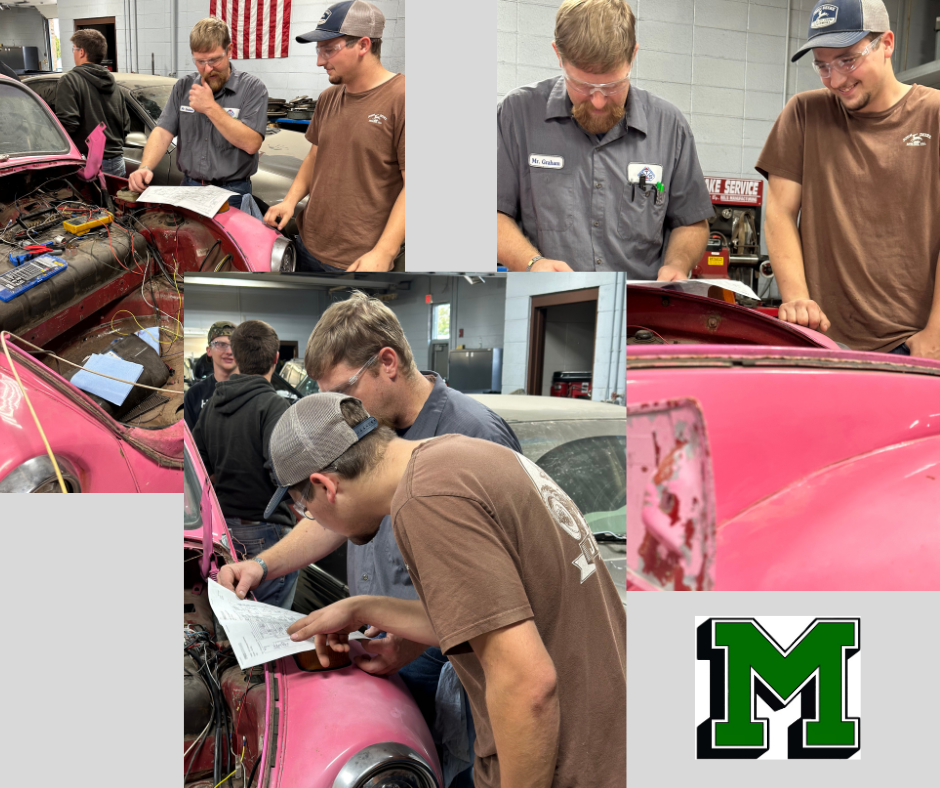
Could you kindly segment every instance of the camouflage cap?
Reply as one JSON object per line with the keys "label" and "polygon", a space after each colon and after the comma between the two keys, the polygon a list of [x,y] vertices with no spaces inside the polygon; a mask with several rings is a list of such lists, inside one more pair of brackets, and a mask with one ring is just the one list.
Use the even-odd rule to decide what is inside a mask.
{"label": "camouflage cap", "polygon": [[236,327],[234,323],[226,320],[221,320],[214,323],[210,328],[208,334],[208,341],[210,345],[218,336],[230,336]]}

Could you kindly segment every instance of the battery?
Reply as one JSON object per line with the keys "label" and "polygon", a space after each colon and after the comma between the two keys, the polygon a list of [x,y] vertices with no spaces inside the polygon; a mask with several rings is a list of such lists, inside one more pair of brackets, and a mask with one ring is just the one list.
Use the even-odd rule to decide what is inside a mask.
{"label": "battery", "polygon": [[33,287],[66,269],[68,264],[64,259],[50,255],[43,255],[21,265],[17,268],[0,275],[0,300],[7,302]]}
{"label": "battery", "polygon": [[64,221],[63,226],[66,230],[74,235],[79,236],[85,234],[93,229],[109,224],[113,221],[113,216],[106,211],[101,211],[80,224],[69,221]]}

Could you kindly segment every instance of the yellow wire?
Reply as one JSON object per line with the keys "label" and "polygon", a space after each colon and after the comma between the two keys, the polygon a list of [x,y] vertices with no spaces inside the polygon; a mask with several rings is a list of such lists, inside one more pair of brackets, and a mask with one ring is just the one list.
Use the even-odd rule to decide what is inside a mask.
{"label": "yellow wire", "polygon": [[[110,376],[93,370],[85,369],[86,372],[119,382],[173,396],[184,396],[184,392],[177,391],[158,388],[135,382]],[[19,341],[64,363],[80,369],[84,369],[81,365],[74,363],[40,347],[8,331],[4,331],[3,333],[15,338]]]}
{"label": "yellow wire", "polygon": [[218,788],[231,777],[237,772],[237,767],[236,769],[216,785],[214,788]]}
{"label": "yellow wire", "polygon": [[10,355],[6,340],[6,336],[15,336],[6,331],[0,332],[0,338],[8,363],[23,396],[26,401],[41,438],[45,446],[47,453],[54,468],[62,493],[68,493],[66,486],[57,462],[34,409],[25,388],[22,383],[15,366]]}

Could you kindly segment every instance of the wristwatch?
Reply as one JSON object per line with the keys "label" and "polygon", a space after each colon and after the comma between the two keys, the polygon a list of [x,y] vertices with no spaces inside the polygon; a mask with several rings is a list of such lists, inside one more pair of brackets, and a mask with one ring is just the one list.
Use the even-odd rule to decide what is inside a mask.
{"label": "wristwatch", "polygon": [[259,584],[264,582],[268,573],[268,567],[264,560],[258,557],[251,559],[256,562],[262,567],[263,571],[262,577]]}
{"label": "wristwatch", "polygon": [[533,257],[529,262],[525,270],[527,272],[531,271],[533,265],[538,261],[543,259],[543,256],[539,254]]}

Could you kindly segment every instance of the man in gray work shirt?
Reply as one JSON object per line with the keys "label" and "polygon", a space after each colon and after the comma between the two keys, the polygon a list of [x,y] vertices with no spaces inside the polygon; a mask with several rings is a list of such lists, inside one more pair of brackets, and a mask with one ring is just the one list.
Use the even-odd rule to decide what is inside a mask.
{"label": "man in gray work shirt", "polygon": [[251,195],[250,177],[258,170],[259,151],[263,143],[267,119],[268,90],[257,77],[235,69],[229,60],[232,50],[230,34],[226,23],[217,17],[198,21],[189,35],[194,62],[199,71],[178,80],[144,149],[139,167],[129,178],[130,189],[140,192],[144,190],[153,177],[152,167],[156,166],[174,137],[178,137],[177,166],[185,174],[181,186],[214,185],[238,193],[228,201],[235,208],[241,207],[242,195]]}
{"label": "man in gray work shirt", "polygon": [[708,234],[707,220],[714,212],[689,127],[681,111],[667,102],[629,84],[630,69],[637,50],[634,14],[624,0],[566,0],[557,11],[553,46],[564,75],[516,89],[505,97],[497,109],[497,260],[511,270],[554,271],[627,271],[630,279],[684,280],[703,254]]}
{"label": "man in gray work shirt", "polygon": [[[307,374],[317,382],[321,392],[339,392],[359,398],[369,413],[410,441],[452,433],[493,441],[521,453],[518,440],[506,421],[477,401],[447,386],[437,373],[420,373],[396,315],[381,302],[355,290],[348,300],[335,303],[323,314],[311,335],[304,355]],[[323,558],[347,540],[310,520],[301,520],[291,534],[258,556],[265,565],[250,561],[229,565],[221,570],[217,581],[243,598],[263,578],[275,578]],[[404,599],[418,598],[395,539],[389,516],[385,517],[375,538],[366,545],[348,544],[347,570],[350,593],[388,596]],[[438,648],[431,648],[390,635],[365,645],[375,655],[367,661],[357,657],[358,665],[369,672],[383,674],[397,670],[414,695],[433,732],[434,728],[434,698],[440,672],[447,660]],[[273,498],[269,506],[272,511],[278,500]]]}

